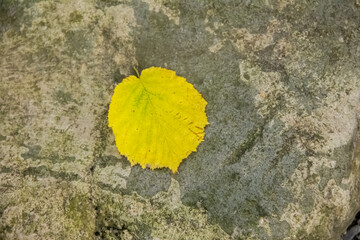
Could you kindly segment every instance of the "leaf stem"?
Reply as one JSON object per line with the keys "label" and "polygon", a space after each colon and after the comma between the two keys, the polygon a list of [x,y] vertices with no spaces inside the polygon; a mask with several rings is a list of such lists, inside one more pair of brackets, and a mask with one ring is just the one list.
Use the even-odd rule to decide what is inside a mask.
{"label": "leaf stem", "polygon": [[140,77],[139,73],[136,67],[134,65],[133,67],[134,71],[135,71],[138,78]]}

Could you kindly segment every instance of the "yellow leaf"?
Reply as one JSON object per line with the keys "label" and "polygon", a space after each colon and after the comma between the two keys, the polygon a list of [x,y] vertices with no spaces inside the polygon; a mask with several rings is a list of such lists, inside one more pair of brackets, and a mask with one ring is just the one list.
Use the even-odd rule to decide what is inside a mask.
{"label": "yellow leaf", "polygon": [[115,89],[110,104],[108,117],[110,126],[114,132],[116,144],[120,154],[126,156],[132,166],[138,163],[144,168],[147,166],[153,169],[166,167],[171,169],[175,173],[182,160],[188,156],[191,152],[195,151],[200,142],[204,140],[204,128],[208,123],[205,111],[207,103],[196,89],[182,77],[177,76],[175,72],[167,69],[156,67],[152,67],[142,71],[140,78],[132,75],[124,79],[122,83],[118,84]]}

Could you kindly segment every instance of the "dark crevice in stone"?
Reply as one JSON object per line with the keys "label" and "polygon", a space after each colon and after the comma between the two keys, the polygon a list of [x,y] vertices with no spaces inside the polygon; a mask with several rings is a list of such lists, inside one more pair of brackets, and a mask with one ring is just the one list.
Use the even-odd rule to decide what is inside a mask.
{"label": "dark crevice in stone", "polygon": [[[90,188],[90,196],[93,209],[94,213],[94,217],[96,233],[99,224],[103,224],[99,221],[100,211],[98,205],[99,200],[96,191],[96,187],[100,186],[95,181],[94,174],[95,170],[98,166],[98,162],[102,157],[103,153],[105,150],[107,145],[107,141],[109,133],[109,129],[107,125],[107,117],[103,116],[107,116],[108,106],[107,106],[105,111],[97,117],[96,123],[97,122],[96,126],[93,131],[96,132],[99,137],[96,141],[96,144],[93,151],[93,160],[89,168],[89,172],[90,180],[89,178]],[[95,235],[93,235],[98,238],[95,239],[102,239]],[[101,232],[99,232],[99,237],[101,237]]]}
{"label": "dark crevice in stone", "polygon": [[118,186],[115,187],[115,188],[110,184],[104,183],[100,181],[99,180],[96,184],[100,189],[105,190],[111,192],[115,194],[121,194],[125,193],[125,190],[122,188]]}
{"label": "dark crevice in stone", "polygon": [[23,154],[20,154],[22,155],[20,156],[26,160],[30,158],[32,158],[34,160],[38,159],[39,154],[41,149],[41,146],[39,145],[36,145],[32,146],[28,146],[27,149],[28,147],[28,152]]}
{"label": "dark crevice in stone", "polygon": [[78,174],[69,172],[60,172],[52,170],[45,166],[39,166],[35,167],[29,167],[24,170],[22,174],[25,176],[29,176],[28,175],[36,177],[51,177],[49,176],[56,178],[69,181],[77,181],[81,180],[81,178]]}
{"label": "dark crevice in stone", "polygon": [[249,133],[247,137],[238,147],[233,150],[233,152],[230,157],[227,158],[222,165],[224,166],[231,165],[238,162],[245,153],[250,150],[255,146],[257,140],[262,137],[265,125],[268,123],[266,121],[259,126],[253,128]]}
{"label": "dark crevice in stone", "polygon": [[0,141],[2,141],[6,140],[6,136],[4,136],[0,134]]}
{"label": "dark crevice in stone", "polygon": [[[125,231],[129,231],[128,227],[125,224],[119,225],[115,223],[110,224],[104,223],[99,226],[98,225],[96,229],[94,232],[94,238],[97,240],[104,239],[108,239],[109,237],[112,239],[119,239],[119,240],[123,239],[123,236]],[[134,235],[132,239],[134,239],[135,240],[140,239],[135,236]]]}
{"label": "dark crevice in stone", "polygon": [[5,166],[2,166],[0,169],[0,173],[12,173],[13,171],[13,169]]}
{"label": "dark crevice in stone", "polygon": [[270,161],[271,165],[270,169],[271,168],[275,168],[284,157],[290,153],[292,148],[293,148],[295,143],[296,137],[295,135],[291,135],[287,137],[285,137],[285,139],[284,143],[282,146],[280,150],[276,151],[276,156]]}
{"label": "dark crevice in stone", "polygon": [[130,163],[124,158],[126,157],[120,156],[120,158],[116,157],[112,155],[102,155],[96,159],[97,165],[97,167],[102,168],[104,168],[110,166],[114,166],[120,162],[122,167],[124,168],[130,165]]}
{"label": "dark crevice in stone", "polygon": [[121,4],[125,4],[129,3],[127,1],[113,0],[97,0],[95,1],[96,5],[96,8],[100,9],[104,9],[109,7],[116,6]]}
{"label": "dark crevice in stone", "polygon": [[42,151],[42,147],[39,145],[28,145],[22,144],[20,145],[29,149],[26,153],[22,153],[20,156],[25,160],[30,159],[34,161],[41,160],[47,161],[51,161],[54,164],[64,162],[75,162],[76,158],[74,156],[70,156],[64,155],[66,156],[60,156],[58,152],[49,152],[45,150]]}

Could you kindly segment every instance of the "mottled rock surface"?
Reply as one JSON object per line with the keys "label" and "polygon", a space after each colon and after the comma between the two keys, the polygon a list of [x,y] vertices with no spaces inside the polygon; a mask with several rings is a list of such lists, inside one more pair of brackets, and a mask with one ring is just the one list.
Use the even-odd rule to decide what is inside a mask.
{"label": "mottled rock surface", "polygon": [[[360,145],[357,141],[360,109],[360,4],[358,0],[304,1],[266,0],[262,1],[220,0],[207,1],[193,0],[104,0],[18,1],[2,0],[0,7],[0,239],[277,239],[338,239],[360,207]],[[143,69],[152,66],[160,66],[174,70],[193,84],[208,102],[207,113],[210,124],[206,129],[205,141],[180,166],[178,175],[167,169],[152,171],[130,166],[127,160],[118,154],[111,129],[107,128],[107,110],[114,87],[126,76],[133,73],[133,66]]]}

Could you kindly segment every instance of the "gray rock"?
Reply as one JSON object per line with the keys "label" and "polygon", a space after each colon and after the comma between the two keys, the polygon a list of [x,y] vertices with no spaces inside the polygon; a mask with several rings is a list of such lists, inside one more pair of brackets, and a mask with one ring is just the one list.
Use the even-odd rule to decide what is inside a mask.
{"label": "gray rock", "polygon": [[[299,2],[291,1],[171,1],[149,0],[120,1],[116,0],[68,1],[6,1],[0,1],[0,239],[308,239],[339,239],[359,208],[360,145],[357,140],[359,136],[360,92],[359,3],[348,1]],[[173,175],[169,169],[143,170],[138,166],[131,167],[126,158],[118,154],[111,129],[107,125],[107,112],[113,89],[126,76],[133,73],[134,65],[140,70],[152,66],[159,66],[174,70],[193,84],[208,102],[206,111],[210,124],[206,129],[205,141],[180,165],[178,174]]]}

